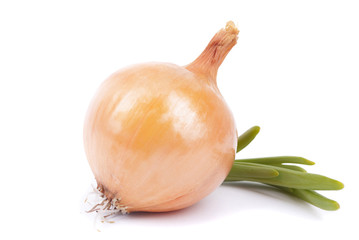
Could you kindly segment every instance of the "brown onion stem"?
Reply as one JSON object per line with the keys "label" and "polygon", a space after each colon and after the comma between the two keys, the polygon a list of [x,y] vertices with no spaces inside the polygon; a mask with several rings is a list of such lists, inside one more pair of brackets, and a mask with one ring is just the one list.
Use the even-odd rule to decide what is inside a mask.
{"label": "brown onion stem", "polygon": [[207,46],[197,59],[185,67],[189,70],[189,71],[205,75],[210,78],[214,81],[216,81],[217,71],[223,61],[229,52],[232,48],[237,42],[238,36],[239,31],[233,22],[229,21],[224,29],[222,29],[216,33]]}

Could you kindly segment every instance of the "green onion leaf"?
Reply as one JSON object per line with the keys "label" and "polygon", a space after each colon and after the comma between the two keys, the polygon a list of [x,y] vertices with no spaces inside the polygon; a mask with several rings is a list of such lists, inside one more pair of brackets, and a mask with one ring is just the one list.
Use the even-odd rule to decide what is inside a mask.
{"label": "green onion leaf", "polygon": [[289,193],[290,194],[295,196],[315,206],[324,210],[332,211],[337,210],[341,207],[340,206],[336,201],[329,199],[318,193],[312,190],[298,189],[293,189],[289,188],[279,187],[281,189]]}
{"label": "green onion leaf", "polygon": [[311,161],[302,157],[292,156],[277,156],[275,157],[254,158],[246,159],[235,160],[235,162],[247,162],[251,163],[268,164],[276,164],[289,163],[293,163],[309,165],[314,165],[314,162]]}
{"label": "green onion leaf", "polygon": [[[298,189],[317,190],[339,190],[344,187],[342,183],[338,181],[321,175],[308,173],[306,172],[301,172],[289,169],[281,168],[283,167],[270,166],[263,164],[252,163],[246,162],[238,162],[236,161],[233,166],[226,180],[231,181],[250,181],[259,182],[267,184],[285,187]],[[264,178],[241,176],[240,174],[240,170],[242,166],[253,167],[260,167],[264,168],[266,167],[271,170],[276,170],[279,174],[278,176],[270,178]]]}
{"label": "green onion leaf", "polygon": [[250,166],[243,164],[239,164],[241,165],[233,165],[233,166],[226,180],[229,181],[230,177],[236,181],[235,179],[239,178],[271,178],[276,177],[279,175],[278,171],[272,168],[268,168],[267,166],[259,166],[261,165],[255,166]]}
{"label": "green onion leaf", "polygon": [[249,129],[240,136],[238,137],[237,148],[237,153],[246,147],[256,136],[259,132],[260,131],[260,127],[259,126],[255,126]]}

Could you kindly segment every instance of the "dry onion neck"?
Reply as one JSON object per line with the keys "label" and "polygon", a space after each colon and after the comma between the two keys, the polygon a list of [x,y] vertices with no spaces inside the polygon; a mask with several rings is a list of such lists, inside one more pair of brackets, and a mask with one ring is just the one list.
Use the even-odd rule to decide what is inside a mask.
{"label": "dry onion neck", "polygon": [[198,58],[185,67],[190,71],[205,75],[211,79],[212,81],[216,81],[216,78],[218,69],[231,49],[236,45],[239,31],[233,22],[229,21],[224,29],[218,31]]}

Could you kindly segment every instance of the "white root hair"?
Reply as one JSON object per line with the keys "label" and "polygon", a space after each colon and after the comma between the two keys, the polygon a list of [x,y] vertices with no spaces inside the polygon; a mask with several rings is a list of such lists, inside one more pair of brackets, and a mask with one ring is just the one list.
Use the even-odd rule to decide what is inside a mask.
{"label": "white root hair", "polygon": [[93,191],[88,193],[88,194],[84,202],[92,207],[90,209],[85,212],[90,213],[96,212],[99,216],[103,217],[102,218],[102,222],[106,221],[106,217],[107,218],[111,216],[119,214],[122,215],[128,214],[127,207],[127,206],[121,204],[121,198],[114,198],[110,199],[105,196],[103,192],[103,189],[99,186],[95,188],[92,184],[92,187]]}

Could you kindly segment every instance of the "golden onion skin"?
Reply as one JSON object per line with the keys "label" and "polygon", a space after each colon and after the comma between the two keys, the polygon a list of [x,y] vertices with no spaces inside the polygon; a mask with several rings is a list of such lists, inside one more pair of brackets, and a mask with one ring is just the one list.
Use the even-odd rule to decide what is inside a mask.
{"label": "golden onion skin", "polygon": [[234,161],[237,136],[234,118],[216,85],[216,73],[220,64],[237,39],[238,29],[235,34],[222,29],[214,38],[222,31],[232,35],[231,46],[222,49],[220,43],[215,51],[223,51],[222,58],[215,62],[207,61],[213,54],[203,54],[190,65],[183,67],[168,63],[159,63],[155,62],[133,65],[114,73],[100,86],[91,103],[86,116],[84,128],[84,142],[86,155],[97,182],[107,199],[119,199],[119,204],[129,212],[139,211],[158,212],[177,210],[190,206],[205,197],[221,184],[228,174]]}

